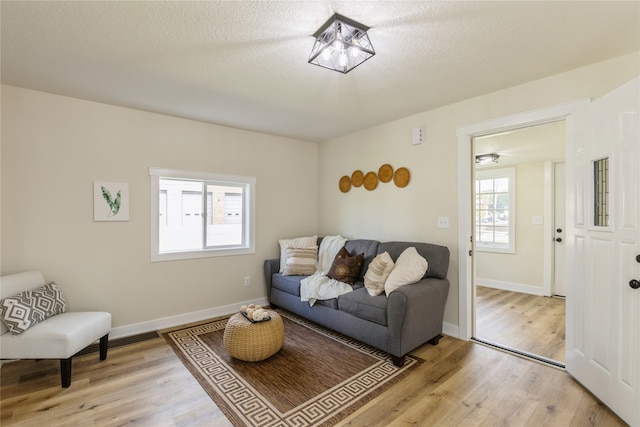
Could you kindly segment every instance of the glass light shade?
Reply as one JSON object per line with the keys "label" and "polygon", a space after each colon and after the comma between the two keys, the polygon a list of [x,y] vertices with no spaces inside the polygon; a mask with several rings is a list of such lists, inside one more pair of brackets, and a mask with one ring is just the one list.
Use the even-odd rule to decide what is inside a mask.
{"label": "glass light shade", "polygon": [[367,33],[368,27],[335,13],[314,35],[316,39],[308,61],[309,63],[340,72],[345,74],[376,54]]}

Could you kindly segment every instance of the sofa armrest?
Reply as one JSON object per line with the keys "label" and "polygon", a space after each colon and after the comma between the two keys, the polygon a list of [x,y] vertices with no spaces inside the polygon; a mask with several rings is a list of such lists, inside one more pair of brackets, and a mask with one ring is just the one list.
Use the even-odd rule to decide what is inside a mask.
{"label": "sofa armrest", "polygon": [[273,274],[278,273],[280,269],[280,259],[271,259],[264,261],[264,269],[265,281],[267,288],[267,295],[270,295],[270,290],[272,282],[272,278]]}
{"label": "sofa armrest", "polygon": [[441,333],[443,322],[445,306],[450,285],[448,279],[427,278],[413,284],[400,287],[389,295],[387,309],[387,319],[389,330],[389,353],[396,356],[402,356]]}

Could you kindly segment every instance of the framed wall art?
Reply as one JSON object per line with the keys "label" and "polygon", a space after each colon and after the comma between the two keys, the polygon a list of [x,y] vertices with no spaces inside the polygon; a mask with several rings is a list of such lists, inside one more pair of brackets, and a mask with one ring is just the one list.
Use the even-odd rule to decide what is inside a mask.
{"label": "framed wall art", "polygon": [[118,182],[114,182],[94,181],[94,221],[129,221],[129,190],[128,183]]}

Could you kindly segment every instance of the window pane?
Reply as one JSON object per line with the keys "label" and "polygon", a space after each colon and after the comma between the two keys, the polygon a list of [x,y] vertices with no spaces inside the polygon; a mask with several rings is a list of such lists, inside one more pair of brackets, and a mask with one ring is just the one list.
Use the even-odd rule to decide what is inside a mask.
{"label": "window pane", "polygon": [[498,209],[508,209],[509,205],[509,197],[508,193],[506,194],[502,193],[504,194],[496,194],[495,197],[495,208]]}
{"label": "window pane", "polygon": [[495,242],[500,243],[508,243],[509,241],[509,231],[508,227],[502,227],[496,226],[494,229]]}
{"label": "window pane", "polygon": [[605,227],[609,225],[609,202],[608,198],[609,194],[609,158],[604,158],[593,162],[594,168],[594,225]]}
{"label": "window pane", "polygon": [[507,226],[509,225],[509,213],[508,209],[500,209],[495,211],[495,223],[496,225]]}
{"label": "window pane", "polygon": [[482,179],[484,180],[479,180],[480,184],[480,193],[492,193],[493,191],[493,179]]}
{"label": "window pane", "polygon": [[243,224],[244,220],[243,207],[243,187],[207,184],[207,193],[212,194],[212,219],[208,221],[207,232],[207,247],[217,246],[238,245],[243,243]]}
{"label": "window pane", "polygon": [[476,170],[475,217],[476,249],[483,251],[514,253],[514,225],[510,218],[514,211],[514,198],[510,192],[515,190],[515,168],[502,168],[500,169]]}
{"label": "window pane", "polygon": [[202,213],[202,187],[201,183],[189,181],[168,179],[159,179],[160,192],[163,196],[160,200],[160,214],[165,216],[165,220],[159,222],[159,252],[168,252],[201,249],[203,240]]}
{"label": "window pane", "polygon": [[493,242],[494,240],[493,231],[493,227],[483,226],[479,227],[479,231],[477,238],[479,242]]}
{"label": "window pane", "polygon": [[493,181],[495,181],[495,192],[498,193],[503,193],[508,192],[509,188],[509,179],[506,177],[502,178],[497,178]]}
{"label": "window pane", "polygon": [[493,209],[494,207],[494,194],[482,194],[480,197],[480,209]]}

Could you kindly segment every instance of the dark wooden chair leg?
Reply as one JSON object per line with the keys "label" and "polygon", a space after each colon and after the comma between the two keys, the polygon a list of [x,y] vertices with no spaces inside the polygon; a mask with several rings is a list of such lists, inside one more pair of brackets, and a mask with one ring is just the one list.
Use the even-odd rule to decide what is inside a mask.
{"label": "dark wooden chair leg", "polygon": [[438,345],[438,344],[440,340],[443,336],[442,334],[438,334],[438,335],[429,340],[428,343],[432,344],[433,345]]}
{"label": "dark wooden chair leg", "polygon": [[107,356],[108,344],[108,334],[106,334],[106,335],[100,338],[99,349],[100,356],[100,360],[106,360]]}
{"label": "dark wooden chair leg", "polygon": [[67,359],[60,359],[61,384],[62,388],[68,388],[71,383],[72,361],[72,357]]}
{"label": "dark wooden chair leg", "polygon": [[398,367],[402,367],[404,365],[405,361],[405,355],[401,356],[398,356],[392,355],[392,361],[394,365]]}

